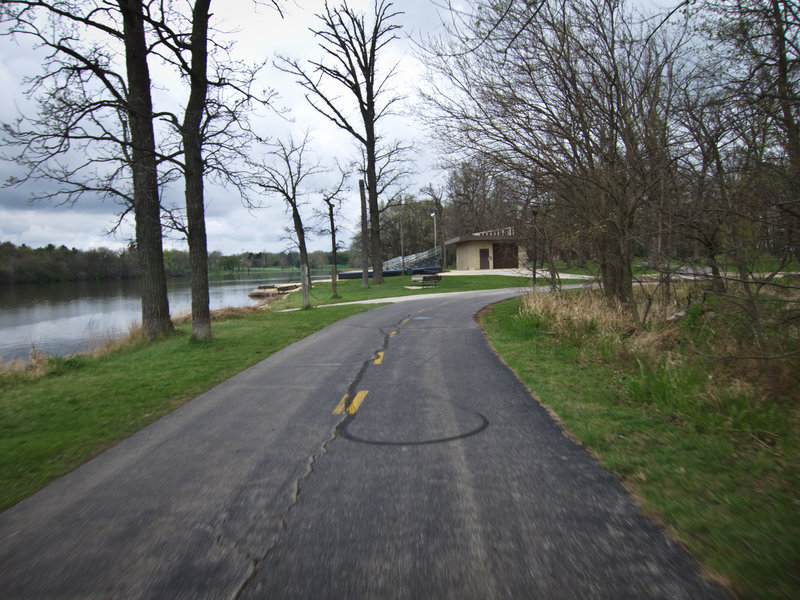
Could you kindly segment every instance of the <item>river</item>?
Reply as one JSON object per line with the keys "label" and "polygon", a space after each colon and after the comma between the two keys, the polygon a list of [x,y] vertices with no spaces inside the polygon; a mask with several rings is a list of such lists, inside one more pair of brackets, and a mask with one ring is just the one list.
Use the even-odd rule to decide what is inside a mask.
{"label": "river", "polygon": [[[26,359],[32,347],[51,356],[60,356],[72,353],[86,352],[108,340],[125,336],[131,327],[141,322],[141,307],[137,281],[95,281],[39,284],[0,285],[0,360]],[[299,280],[299,270],[265,272],[224,276],[212,276],[209,287],[211,309],[255,305],[247,294],[259,285]],[[189,278],[168,280],[168,291],[171,315],[189,314],[191,305]],[[313,271],[312,280],[330,277],[330,271]]]}

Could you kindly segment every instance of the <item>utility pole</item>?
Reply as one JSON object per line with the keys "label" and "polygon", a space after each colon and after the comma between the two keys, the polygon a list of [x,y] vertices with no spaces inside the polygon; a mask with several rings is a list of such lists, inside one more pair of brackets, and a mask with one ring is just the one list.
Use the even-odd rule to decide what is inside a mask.
{"label": "utility pole", "polygon": [[436,213],[432,211],[431,216],[433,217],[434,229],[434,250],[436,254],[437,246],[437,230]]}
{"label": "utility pole", "polygon": [[401,212],[400,232],[401,254],[401,261],[402,275],[405,275],[405,265],[404,232],[404,203],[402,198],[400,202]]}
{"label": "utility pole", "polygon": [[362,289],[367,289],[369,286],[368,277],[369,279],[368,270],[367,235],[367,222],[365,185],[363,179],[359,179],[359,188],[361,204],[361,230],[362,252]]}

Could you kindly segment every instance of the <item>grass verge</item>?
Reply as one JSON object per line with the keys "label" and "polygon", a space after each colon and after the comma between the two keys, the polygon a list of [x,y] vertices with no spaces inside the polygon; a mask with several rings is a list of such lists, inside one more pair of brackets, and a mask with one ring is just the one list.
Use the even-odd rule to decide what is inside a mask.
{"label": "grass verge", "polygon": [[798,409],[797,361],[773,369],[783,374],[784,382],[767,397],[728,363],[713,362],[684,350],[684,337],[693,335],[680,325],[666,324],[661,328],[631,335],[622,324],[607,323],[579,301],[572,304],[573,316],[564,317],[565,309],[527,307],[523,298],[498,304],[482,318],[488,337],[500,355],[546,406],[556,413],[566,428],[610,471],[628,487],[651,515],[665,525],[669,533],[696,556],[708,573],[723,581],[737,598],[800,598],[800,441]]}
{"label": "grass verge", "polygon": [[261,311],[243,318],[228,314],[228,320],[213,323],[213,340],[200,342],[192,341],[190,323],[178,324],[174,334],[152,343],[137,341],[121,344],[95,356],[79,355],[68,358],[48,358],[39,356],[26,371],[8,370],[0,374],[0,510],[8,507],[150,423],[219,383],[292,343],[338,320],[370,308],[361,306],[344,306],[291,313]]}

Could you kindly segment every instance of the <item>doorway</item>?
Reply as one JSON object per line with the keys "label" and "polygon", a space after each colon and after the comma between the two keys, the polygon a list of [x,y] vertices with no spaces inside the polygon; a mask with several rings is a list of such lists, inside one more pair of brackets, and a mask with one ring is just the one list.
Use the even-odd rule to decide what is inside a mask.
{"label": "doorway", "polygon": [[479,269],[485,270],[490,268],[489,261],[489,249],[479,249]]}

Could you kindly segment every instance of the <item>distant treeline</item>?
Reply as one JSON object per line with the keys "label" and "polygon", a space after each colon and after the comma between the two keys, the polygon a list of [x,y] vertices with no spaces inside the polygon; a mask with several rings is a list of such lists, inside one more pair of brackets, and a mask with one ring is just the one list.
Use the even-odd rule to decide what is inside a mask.
{"label": "distant treeline", "polygon": [[[24,244],[17,246],[9,242],[1,242],[0,247],[0,284],[17,283],[37,283],[63,281],[108,280],[132,279],[137,277],[138,270],[135,249],[129,248],[117,251],[106,248],[87,250],[70,249],[63,245],[58,247],[52,244],[39,248],[32,248]],[[262,268],[299,268],[299,253],[294,251],[278,253],[265,252],[257,253],[248,252],[226,256],[216,250],[209,255],[209,270],[213,272],[242,272]],[[176,250],[164,250],[164,261],[167,277],[184,277],[190,274],[188,251]],[[331,264],[331,253],[319,251],[310,254],[311,267],[323,268]],[[344,251],[337,253],[337,264],[348,265],[349,253]]]}
{"label": "distant treeline", "polygon": [[65,246],[57,247],[51,244],[41,248],[32,248],[25,245],[16,246],[9,242],[2,242],[0,246],[0,283],[17,283],[117,279],[135,278],[137,274],[136,255],[130,250],[118,251],[102,248],[85,251],[70,249]]}
{"label": "distant treeline", "polygon": [[[279,253],[265,252],[254,253],[248,252],[232,255],[222,255],[218,250],[209,254],[208,261],[209,272],[221,272],[225,271],[236,272],[265,268],[300,269],[300,256],[298,251],[288,251]],[[309,252],[309,264],[312,269],[320,269],[330,266],[333,260],[332,253],[323,251]],[[345,266],[350,264],[350,251],[337,251],[337,267]],[[177,253],[175,259],[185,260],[185,267],[188,275],[188,252],[172,251]],[[169,259],[165,254],[165,263],[169,270]]]}

